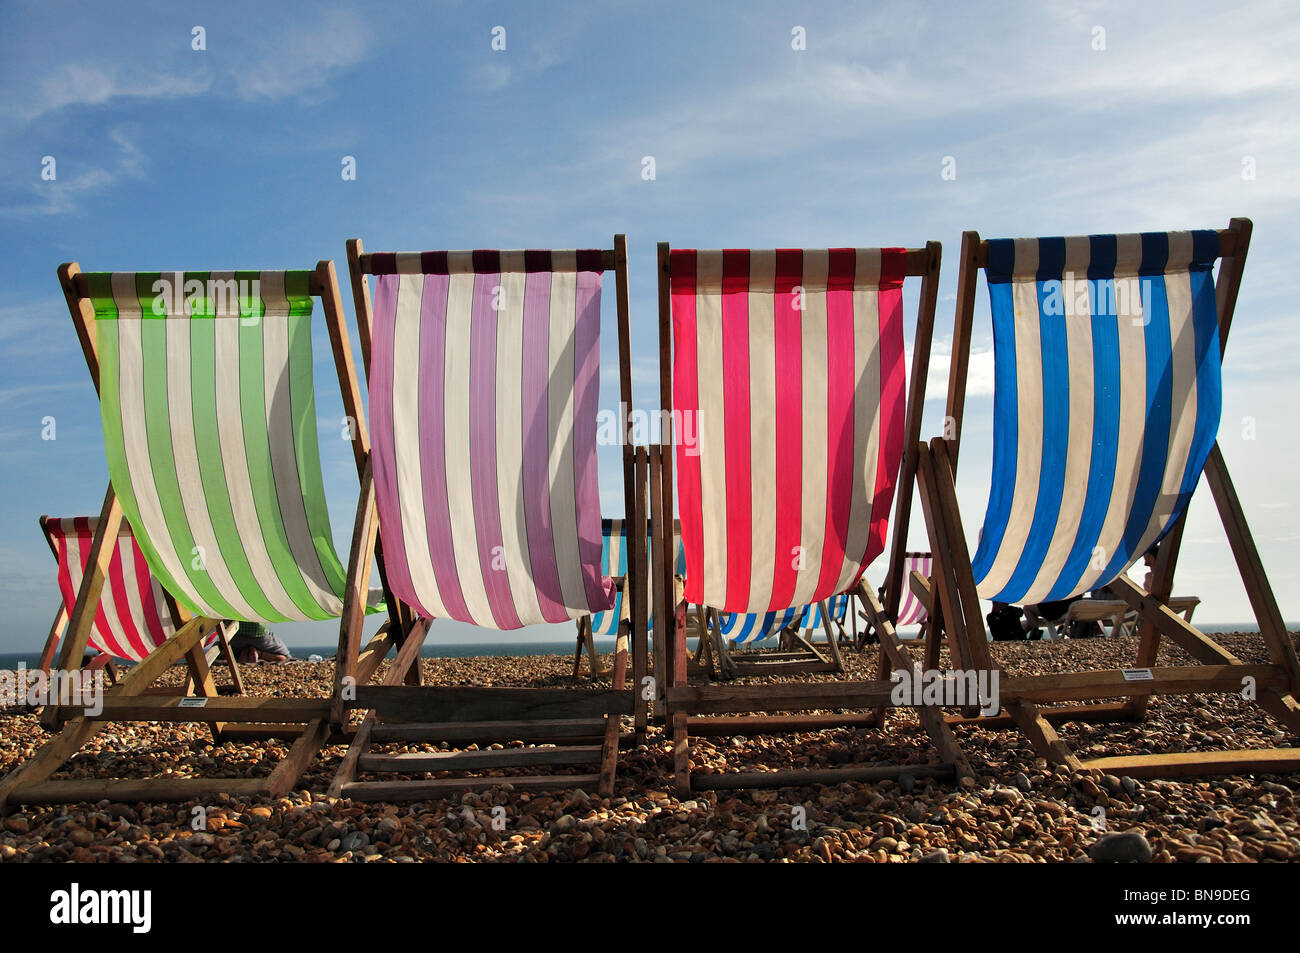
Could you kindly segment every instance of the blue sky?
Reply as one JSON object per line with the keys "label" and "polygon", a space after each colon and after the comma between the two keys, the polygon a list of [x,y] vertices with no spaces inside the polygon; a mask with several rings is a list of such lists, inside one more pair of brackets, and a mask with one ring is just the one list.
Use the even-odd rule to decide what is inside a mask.
{"label": "blue sky", "polygon": [[[1300,617],[1300,514],[1293,499],[1296,309],[1289,281],[1300,224],[1300,130],[1296,123],[1300,21],[1292,3],[1058,4],[625,3],[272,4],[6,4],[0,11],[0,652],[38,649],[58,601],[53,561],[36,525],[37,516],[97,513],[107,481],[97,403],[54,273],[59,262],[76,258],[88,271],[312,267],[321,257],[342,261],[349,236],[377,249],[608,246],[615,230],[628,233],[637,404],[657,402],[654,242],[685,247],[915,245],[938,239],[945,247],[930,394],[943,394],[961,230],[974,227],[988,237],[1224,226],[1233,214],[1254,218],[1255,235],[1226,362],[1222,445],[1286,617]],[[1205,485],[1194,499],[1176,589],[1201,595],[1207,623],[1250,617]],[[959,492],[968,537],[974,542],[983,515],[990,464],[992,368],[986,294],[981,287]],[[357,482],[346,445],[337,438],[341,409],[323,329],[318,323],[317,389],[326,485],[339,551],[346,553]],[[617,403],[612,281],[605,302],[603,407]],[[602,500],[612,514],[622,505],[617,448],[601,448]],[[284,626],[281,633],[298,645],[334,642],[336,625]],[[939,432],[942,400],[927,401],[925,434]],[[442,623],[435,638],[476,637],[470,628]],[[56,418],[57,440],[41,440],[43,417]],[[343,156],[356,157],[356,181],[341,178]],[[41,179],[44,156],[54,156],[57,179]],[[204,27],[206,50],[192,50],[193,27]],[[643,157],[655,157],[655,180],[642,178]],[[491,49],[496,26],[505,27],[505,50]],[[807,49],[791,49],[794,28],[802,26]],[[910,540],[924,546],[919,514]],[[940,175],[949,156],[957,176]]]}

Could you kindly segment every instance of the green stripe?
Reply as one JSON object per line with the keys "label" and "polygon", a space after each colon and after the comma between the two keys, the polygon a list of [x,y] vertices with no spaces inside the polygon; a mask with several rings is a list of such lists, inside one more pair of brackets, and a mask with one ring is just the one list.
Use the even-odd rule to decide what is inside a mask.
{"label": "green stripe", "polygon": [[334,550],[321,469],[314,394],[310,315],[288,317],[289,376],[293,426],[295,435],[295,455],[300,491],[304,501],[308,525],[327,585],[340,599],[346,584],[346,574]]}
{"label": "green stripe", "polygon": [[[319,617],[320,610],[305,585],[289,545],[278,503],[269,449],[269,437],[265,414],[263,325],[261,321],[247,325],[241,320],[239,334],[240,367],[239,382],[245,451],[254,501],[269,557],[288,596],[304,615],[311,619]],[[241,317],[260,315],[263,308],[259,300],[255,311],[246,312]]]}
{"label": "green stripe", "polygon": [[[312,313],[314,300],[310,292],[310,282],[313,272],[305,270],[283,271],[290,315],[308,315]],[[110,272],[88,272],[83,274],[88,284],[90,300],[97,318],[117,318],[117,309],[112,297]],[[262,313],[260,300],[251,297],[252,280],[261,280],[262,271],[235,272],[235,279],[247,282],[239,291],[241,310],[245,313]],[[212,314],[215,310],[215,302],[207,282],[210,272],[183,272],[184,281],[201,276],[204,283],[202,296],[194,296],[192,310],[196,313]],[[153,296],[152,283],[162,277],[162,272],[136,273],[137,287],[142,283],[146,293],[142,298],[145,314],[150,315]],[[174,273],[168,273],[167,277],[170,281]]]}
{"label": "green stripe", "polygon": [[152,572],[166,590],[191,612],[200,615],[205,614],[183,591],[166,567],[155,546],[144,532],[128,464],[126,459],[121,411],[119,324],[115,319],[118,311],[113,303],[111,311],[106,307],[103,311],[104,323],[97,328],[97,349],[100,369],[101,409],[105,448],[112,486],[128,522]]}
{"label": "green stripe", "polygon": [[236,525],[225,475],[217,416],[215,382],[212,370],[215,366],[215,338],[216,320],[209,311],[203,314],[194,313],[190,326],[191,370],[194,427],[200,472],[208,513],[223,561],[240,593],[260,619],[267,621],[288,621],[268,600],[252,569]]}
{"label": "green stripe", "polygon": [[[187,577],[200,598],[210,609],[202,614],[218,618],[241,618],[239,614],[222,595],[206,570],[194,566],[197,545],[191,531],[175,467],[167,388],[168,376],[166,346],[168,326],[166,320],[144,320],[141,325],[142,363],[145,370],[144,403],[150,468],[153,475],[157,497],[165,518],[168,532]],[[147,275],[138,275],[137,290],[146,318],[152,315],[154,293]],[[177,326],[176,333],[188,333],[188,327]],[[192,408],[186,407],[183,412],[192,415]]]}

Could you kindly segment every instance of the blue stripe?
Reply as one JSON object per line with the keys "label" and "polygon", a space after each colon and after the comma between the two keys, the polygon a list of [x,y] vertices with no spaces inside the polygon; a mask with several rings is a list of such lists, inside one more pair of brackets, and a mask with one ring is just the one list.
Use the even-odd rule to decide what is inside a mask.
{"label": "blue stripe", "polygon": [[994,341],[995,379],[992,475],[990,479],[990,496],[977,551],[971,565],[976,579],[981,581],[992,565],[1005,533],[1011,507],[1017,463],[1018,417],[1014,312],[1011,284],[1007,280],[995,281],[992,271],[996,258],[1000,274],[1010,274],[1013,266],[1011,244],[1007,239],[989,242],[989,289]]}
{"label": "blue stripe", "polygon": [[[1163,538],[1185,511],[1216,438],[1221,416],[1222,392],[1220,344],[1216,298],[1212,274],[1207,270],[1193,270],[1189,274],[1193,313],[1192,320],[1196,341],[1196,359],[1197,413],[1194,433],[1180,487],[1179,496],[1170,519],[1158,538]],[[1217,233],[1209,232],[1214,239],[1214,246],[1217,254]]]}
{"label": "blue stripe", "polygon": [[1167,235],[1144,235],[1142,270],[1157,269],[1162,273],[1141,278],[1145,318],[1146,414],[1140,468],[1129,517],[1121,540],[1097,583],[1102,586],[1111,581],[1141,554],[1134,551],[1149,523],[1159,496],[1169,450],[1172,394],[1172,353],[1167,296],[1162,272],[1167,258]]}
{"label": "blue stripe", "polygon": [[[1045,314],[1044,302],[1048,294],[1047,281],[1059,282],[1056,277],[1043,278],[1044,270],[1040,267],[1037,287],[1042,370],[1043,402],[1042,451],[1034,515],[1024,548],[1015,569],[999,595],[999,601],[1019,602],[1032,585],[1042,566],[1055,530],[1063,496],[1070,427],[1069,360],[1065,315]],[[1059,260],[1053,257],[1058,276],[1064,262],[1064,241],[1059,242]],[[1061,290],[1063,301],[1069,297],[1065,288]],[[1066,300],[1067,311],[1073,305]]]}
{"label": "blue stripe", "polygon": [[[1115,301],[1113,279],[1090,281],[1093,302],[1092,329],[1094,391],[1093,396],[1093,437],[1086,497],[1074,543],[1046,600],[1053,601],[1069,597],[1085,573],[1097,545],[1109,506],[1114,480],[1120,417],[1120,353],[1117,321],[1121,320],[1110,305]],[[1112,240],[1110,267],[1114,265]]]}

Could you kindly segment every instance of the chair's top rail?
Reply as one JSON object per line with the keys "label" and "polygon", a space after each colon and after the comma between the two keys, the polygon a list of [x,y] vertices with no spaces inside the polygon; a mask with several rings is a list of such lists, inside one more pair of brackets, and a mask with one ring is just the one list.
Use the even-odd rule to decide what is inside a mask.
{"label": "chair's top rail", "polygon": [[[55,533],[61,533],[65,535],[72,533],[93,535],[99,525],[99,517],[53,517],[42,515],[39,520],[41,528],[48,538],[52,539]],[[124,519],[119,523],[118,538],[133,538],[132,526]]]}
{"label": "chair's top rail", "polygon": [[[191,280],[202,274],[215,281],[233,280],[237,283],[241,279],[250,280],[265,274],[281,274],[306,279],[307,294],[313,297],[320,297],[327,292],[327,278],[319,271],[319,264],[316,269],[216,270],[124,272],[120,274],[131,274],[164,280],[171,280],[177,275],[183,276],[185,280]],[[94,285],[115,272],[86,272],[82,271],[73,276],[73,283],[77,295],[82,298],[93,299],[100,292]],[[184,285],[176,289],[178,294],[183,294]]]}
{"label": "chair's top rail", "polygon": [[615,270],[617,253],[613,249],[521,250],[480,250],[404,252],[366,252],[357,257],[361,274],[456,274],[573,271],[601,272]]}
{"label": "chair's top rail", "polygon": [[[1218,240],[1218,257],[1223,258],[1232,257],[1236,251],[1237,241],[1237,233],[1231,229],[1217,229],[1216,232]],[[987,268],[989,263],[989,255],[991,239],[981,239],[975,253],[975,264],[980,268]],[[1080,237],[1092,237],[1090,236],[1076,236]]]}
{"label": "chair's top rail", "polygon": [[740,252],[772,254],[786,252],[796,252],[805,253],[809,251],[835,252],[860,251],[902,251],[904,256],[904,267],[901,273],[902,277],[917,277],[924,276],[930,267],[930,248],[865,248],[861,249],[851,248],[761,249],[697,249],[672,247],[671,252],[693,252],[697,254],[719,254],[731,252]]}

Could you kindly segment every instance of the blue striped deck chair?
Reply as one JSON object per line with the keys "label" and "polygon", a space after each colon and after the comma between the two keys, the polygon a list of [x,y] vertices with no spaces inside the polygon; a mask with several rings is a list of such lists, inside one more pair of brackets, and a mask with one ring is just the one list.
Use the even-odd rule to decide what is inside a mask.
{"label": "blue striped deck chair", "polygon": [[[607,518],[602,520],[602,552],[601,573],[614,580],[616,587],[613,606],[607,610],[580,617],[576,620],[577,630],[573,676],[580,676],[582,651],[587,650],[589,658],[589,673],[594,679],[609,673],[601,668],[594,637],[617,637],[621,623],[630,622],[630,611],[627,606],[624,581],[628,571],[628,554],[626,520]],[[675,567],[675,575],[685,575],[685,559],[678,532]],[[647,624],[653,626],[653,616]]]}
{"label": "blue striped deck chair", "polygon": [[[1216,439],[1222,406],[1221,358],[1234,312],[1252,228],[1248,219],[1233,219],[1227,229],[984,241],[973,231],[964,235],[948,403],[949,435],[920,446],[919,474],[945,626],[962,668],[993,669],[978,600],[1024,605],[1061,600],[1106,587],[1139,615],[1141,632],[1133,669],[1000,679],[1000,702],[1040,755],[1068,767],[1141,777],[1219,773],[1288,772],[1300,769],[1300,749],[1129,754],[1079,759],[1051,727],[1056,721],[1137,719],[1153,694],[1241,693],[1244,682],[1256,686],[1256,701],[1295,734],[1300,734],[1300,670]],[[1170,596],[1188,503],[1204,472],[1269,652],[1269,665],[1246,665],[1172,610]],[[992,473],[982,532],[973,557],[966,548],[954,487],[978,270],[985,271],[992,317],[995,372]],[[1192,667],[1157,666],[1157,652],[1163,636],[1203,664]],[[1153,554],[1149,591],[1130,580],[1126,570]],[[1077,703],[1039,710],[1041,702]],[[1089,704],[1119,697],[1124,703]]]}
{"label": "blue striped deck chair", "polygon": [[[725,647],[753,648],[774,637],[781,638],[776,652],[746,653],[731,657],[722,665],[727,674],[792,674],[796,672],[842,672],[843,664],[838,651],[838,644],[851,600],[850,594],[842,593],[828,599],[827,619],[823,619],[822,602],[764,613],[717,613],[717,627]],[[818,630],[825,631],[830,657],[821,654],[812,642]]]}

